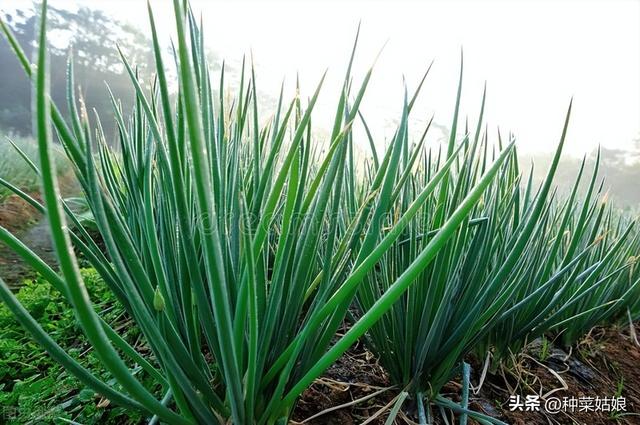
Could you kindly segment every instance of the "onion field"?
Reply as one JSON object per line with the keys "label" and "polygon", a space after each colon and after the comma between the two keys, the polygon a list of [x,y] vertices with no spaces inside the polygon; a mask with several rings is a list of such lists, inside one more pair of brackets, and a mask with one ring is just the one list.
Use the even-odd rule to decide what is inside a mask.
{"label": "onion field", "polygon": [[[376,140],[361,109],[375,68],[360,76],[351,71],[358,47],[356,38],[340,91],[332,94],[334,115],[326,138],[317,137],[315,112],[324,77],[316,82],[310,98],[278,96],[275,110],[263,110],[258,99],[256,70],[244,63],[237,89],[229,89],[223,64],[220,79],[213,79],[199,20],[184,1],[173,0],[175,34],[173,56],[168,56],[149,6],[155,76],[149,87],[138,78],[137,65],[120,52],[136,104],[128,111],[111,95],[115,122],[105,122],[85,109],[74,80],[73,56],[68,61],[67,117],[49,97],[47,3],[43,0],[37,54],[33,64],[3,21],[3,33],[33,85],[36,147],[3,143],[0,164],[0,199],[14,194],[47,218],[56,263],[44,260],[14,232],[0,226],[0,240],[44,281],[77,323],[77,337],[97,360],[88,366],[52,333],[47,317],[37,319],[0,275],[0,299],[41,350],[85,388],[150,424],[274,424],[301,423],[297,411],[310,389],[356,345],[369,352],[389,379],[385,402],[358,423],[510,423],[472,404],[477,378],[508,369],[532,341],[550,341],[567,348],[579,343],[597,327],[616,326],[626,332],[640,319],[640,237],[636,213],[607,200],[598,162],[583,162],[570,191],[558,191],[554,180],[571,127],[572,100],[567,99],[566,114],[553,123],[557,128],[556,151],[541,183],[534,181],[531,164],[520,161],[517,140],[509,134],[489,133],[484,121],[485,97],[477,99],[477,116],[466,120],[459,116],[465,62],[462,58],[448,140],[438,146],[425,142],[432,123],[414,130],[413,109],[426,79],[406,83],[403,102],[397,105],[399,122],[390,141]],[[91,269],[121,314],[115,320],[87,283],[85,269]],[[81,192],[81,201],[60,195],[60,164],[72,172]],[[124,336],[122,323],[136,330],[136,340]],[[102,128],[116,127],[116,140],[108,140]],[[168,76],[177,74],[177,90]],[[626,411],[634,412],[631,397]]]}

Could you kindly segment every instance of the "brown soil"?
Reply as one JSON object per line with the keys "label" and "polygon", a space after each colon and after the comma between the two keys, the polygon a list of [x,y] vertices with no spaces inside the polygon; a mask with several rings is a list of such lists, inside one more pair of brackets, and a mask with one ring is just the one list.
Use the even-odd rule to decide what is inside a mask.
{"label": "brown soil", "polygon": [[[470,394],[470,409],[489,415],[509,424],[525,425],[550,424],[640,424],[640,346],[636,345],[628,328],[607,327],[595,329],[573,348],[552,347],[542,361],[540,344],[533,343],[521,354],[516,356],[494,374],[488,373],[479,392]],[[388,406],[384,413],[371,423],[378,424],[384,423],[391,407],[389,403],[400,391],[396,388],[390,389],[377,396],[353,405],[344,405],[374,393],[380,388],[390,387],[388,378],[372,354],[363,345],[357,344],[347,353],[303,394],[294,413],[292,423],[318,424],[360,424],[384,406]],[[613,397],[619,390],[626,401],[626,413],[615,415],[609,412],[568,412],[553,414],[542,412],[513,412],[509,410],[509,395],[520,395],[523,399],[528,395],[544,394],[559,389],[548,397],[556,397],[561,400],[565,397]],[[409,398],[403,405],[403,411],[396,419],[397,424],[413,424],[417,421],[413,402]],[[460,388],[459,378],[443,388],[443,395],[459,402]],[[472,368],[471,383],[478,386],[483,365],[475,359],[469,358]],[[435,424],[445,423],[435,408]],[[323,411],[327,413],[312,420],[304,420]],[[636,334],[640,336],[640,324],[635,325]],[[341,405],[346,406],[335,410],[327,410]],[[447,412],[448,420],[452,423],[451,413]],[[470,419],[468,424],[478,424]],[[562,389],[565,382],[567,389]]]}
{"label": "brown soil", "polygon": [[[324,375],[302,394],[292,417],[292,424],[303,422],[310,425],[330,424],[335,425],[345,425],[360,424],[386,405],[397,393],[391,386],[387,374],[378,363],[375,356],[359,341],[333,365],[326,371]],[[359,403],[340,409],[334,409],[338,406],[353,402],[376,393],[381,391],[379,395]],[[374,420],[372,424],[384,424],[384,414],[380,420]],[[328,412],[313,419],[308,420],[322,411]],[[382,392],[386,388],[390,388]]]}
{"label": "brown soil", "polygon": [[[574,347],[563,349],[553,346],[549,351],[549,355],[541,359],[539,345],[532,343],[525,352],[515,357],[508,368],[504,366],[497,374],[488,376],[484,386],[478,395],[479,399],[499,401],[496,406],[502,415],[505,422],[519,425],[540,424],[640,424],[640,346],[636,345],[628,328],[608,327],[610,328],[596,328]],[[572,398],[589,397],[598,398],[621,396],[626,399],[626,412],[582,411],[578,408],[554,414],[541,410],[537,412],[511,412],[508,405],[509,396],[517,394],[523,398],[529,395],[543,395],[558,389],[546,398],[555,397],[561,400],[565,397]],[[640,332],[640,325],[636,324],[636,333]],[[476,403],[476,409],[482,406]]]}
{"label": "brown soil", "polygon": [[[33,207],[16,195],[9,195],[0,205],[0,225],[12,232],[18,231],[30,226],[30,225],[39,220],[41,215]],[[38,194],[34,194],[30,194],[37,199],[39,199]]]}

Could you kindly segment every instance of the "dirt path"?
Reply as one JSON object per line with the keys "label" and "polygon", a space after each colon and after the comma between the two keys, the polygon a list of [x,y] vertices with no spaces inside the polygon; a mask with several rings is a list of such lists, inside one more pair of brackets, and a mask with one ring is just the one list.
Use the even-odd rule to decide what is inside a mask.
{"label": "dirt path", "polygon": [[[49,226],[46,219],[41,218],[35,224],[28,228],[13,233],[25,244],[46,262],[51,265],[56,264],[56,259],[51,244],[51,240]],[[12,287],[18,286],[24,279],[34,276],[33,269],[11,250],[6,246],[0,243],[0,277]]]}
{"label": "dirt path", "polygon": [[[55,266],[57,262],[55,254],[53,250],[48,222],[37,210],[16,195],[11,195],[0,202],[0,225],[17,237],[49,265]],[[11,287],[16,288],[23,280],[35,276],[32,268],[0,241],[0,277]],[[64,175],[59,176],[59,187],[63,197],[79,196],[80,188],[73,174],[70,170]],[[41,197],[38,192],[28,194],[40,202]]]}

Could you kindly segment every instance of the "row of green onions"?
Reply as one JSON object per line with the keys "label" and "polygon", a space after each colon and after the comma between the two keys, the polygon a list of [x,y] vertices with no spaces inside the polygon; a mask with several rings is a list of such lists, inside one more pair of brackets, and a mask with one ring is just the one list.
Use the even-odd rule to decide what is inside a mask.
{"label": "row of green onions", "polygon": [[[440,151],[424,146],[429,125],[417,141],[410,140],[410,116],[425,78],[412,93],[405,92],[398,129],[380,156],[360,109],[373,70],[357,84],[352,74],[354,44],[327,141],[317,141],[311,119],[324,76],[308,101],[278,99],[277,108],[267,120],[259,108],[255,72],[244,68],[234,102],[227,102],[224,68],[216,85],[210,75],[202,33],[186,2],[173,0],[177,34],[174,59],[179,81],[177,97],[170,92],[166,65],[151,8],[149,14],[157,74],[150,91],[145,88],[123,54],[122,59],[135,93],[135,109],[127,114],[112,95],[118,141],[107,142],[99,119],[78,108],[73,81],[73,59],[69,59],[67,100],[70,117],[66,120],[48,96],[46,0],[42,7],[37,63],[32,65],[4,22],[1,29],[34,85],[39,164],[28,162],[42,180],[43,201],[36,200],[5,179],[0,182],[46,215],[60,267],[55,271],[10,232],[0,228],[0,241],[8,245],[65,296],[92,348],[117,384],[109,385],[75,360],[46,333],[0,279],[0,297],[43,348],[81,382],[121,406],[146,412],[152,422],[175,424],[286,424],[301,393],[360,338],[364,338],[398,386],[418,400],[421,420],[426,423],[425,400],[486,422],[497,422],[438,395],[442,386],[459,372],[466,353],[492,354],[496,363],[511,350],[521,349],[529,338],[557,331],[568,344],[595,325],[640,317],[640,274],[635,264],[640,242],[633,220],[603,201],[595,165],[586,192],[577,189],[588,170],[583,166],[570,194],[564,199],[554,191],[553,181],[566,135],[570,108],[552,165],[539,188],[521,172],[513,138],[490,142],[483,123],[484,96],[475,130],[458,131],[462,70],[449,142]],[[141,354],[97,314],[78,269],[77,252],[93,266],[144,336],[150,354]],[[52,153],[54,133],[69,158],[104,246],[98,245],[81,217],[60,196]],[[372,156],[364,159],[355,155],[353,125],[363,125]],[[134,371],[140,367],[162,391],[143,385]],[[350,329],[338,338],[335,334],[346,319]]]}

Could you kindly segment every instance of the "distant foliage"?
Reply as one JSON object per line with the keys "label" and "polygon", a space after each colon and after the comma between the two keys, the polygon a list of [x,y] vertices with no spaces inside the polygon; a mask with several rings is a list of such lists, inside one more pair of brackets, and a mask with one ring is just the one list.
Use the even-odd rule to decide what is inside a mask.
{"label": "distant foliage", "polygon": [[[601,172],[604,192],[619,205],[626,208],[637,209],[640,205],[640,191],[637,184],[640,180],[640,139],[636,139],[632,148],[626,150],[601,148]],[[568,191],[573,183],[574,177],[581,166],[581,160],[577,158],[566,157],[561,160],[558,172],[557,182],[561,191]],[[537,154],[532,156],[532,160],[535,164],[534,173],[537,180],[541,180],[544,176],[544,172],[551,159],[551,154]],[[598,152],[593,151],[587,158],[587,164],[592,164]]]}
{"label": "distant foliage", "polygon": [[[17,137],[4,134],[0,131],[0,180],[7,180],[20,189],[30,193],[35,192],[39,190],[39,179],[37,175],[25,160],[21,156],[17,150],[10,144],[9,139],[25,154],[27,158],[37,164],[38,149],[37,145],[33,139],[26,137]],[[69,169],[68,164],[61,149],[55,149],[57,156],[57,164],[59,173],[64,175]],[[0,183],[0,205],[12,192]]]}

